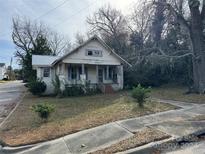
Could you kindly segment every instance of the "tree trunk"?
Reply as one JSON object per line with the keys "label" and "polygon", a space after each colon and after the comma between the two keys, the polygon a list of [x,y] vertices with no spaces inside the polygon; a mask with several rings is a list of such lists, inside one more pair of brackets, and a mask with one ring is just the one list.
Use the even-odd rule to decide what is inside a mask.
{"label": "tree trunk", "polygon": [[154,18],[154,20],[152,24],[152,36],[153,34],[152,38],[154,43],[156,47],[159,47],[161,39],[161,37],[163,29],[165,17],[164,16],[164,12],[165,8],[164,5],[161,5],[167,1],[165,0],[158,0],[158,3],[156,7]]}
{"label": "tree trunk", "polygon": [[199,93],[204,93],[205,91],[205,49],[203,35],[203,26],[202,19],[199,8],[199,4],[198,6],[194,5],[189,5],[191,13],[191,24],[190,33],[193,51],[193,60],[192,58],[193,64],[193,74],[194,90]]}

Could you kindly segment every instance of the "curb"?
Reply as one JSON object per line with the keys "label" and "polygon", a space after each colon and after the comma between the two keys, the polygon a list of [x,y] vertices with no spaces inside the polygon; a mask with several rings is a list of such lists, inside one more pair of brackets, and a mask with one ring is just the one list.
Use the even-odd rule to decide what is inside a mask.
{"label": "curb", "polygon": [[[194,135],[198,136],[204,133],[205,133],[205,128],[204,130],[193,132],[195,133],[188,134],[185,136],[180,137],[174,136],[173,136],[170,138],[163,140],[149,143],[145,145],[141,146],[131,149],[121,152],[115,153],[118,154],[145,154],[153,152],[158,148],[160,148],[160,145],[163,149],[164,146],[162,145],[167,144],[171,146],[171,147],[176,146],[177,148],[177,143],[184,140],[182,139],[187,137],[186,136]],[[165,147],[167,147],[166,145]]]}
{"label": "curb", "polygon": [[15,153],[20,152],[24,150],[26,150],[33,147],[37,145],[38,144],[32,144],[34,145],[29,145],[17,147],[0,147],[0,151],[6,153]]}

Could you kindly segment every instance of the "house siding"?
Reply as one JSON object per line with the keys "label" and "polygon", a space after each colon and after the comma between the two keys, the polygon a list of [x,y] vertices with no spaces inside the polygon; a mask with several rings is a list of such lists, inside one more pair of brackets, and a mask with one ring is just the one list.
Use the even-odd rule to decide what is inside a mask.
{"label": "house siding", "polygon": [[[103,46],[97,41],[92,41],[85,46],[74,52],[62,61],[64,62],[62,63],[73,63],[80,64],[78,63],[86,64],[103,65],[119,65],[121,64],[119,59],[110,52]],[[98,50],[102,51],[102,56],[98,57],[92,56],[87,56],[86,52],[87,50],[88,49]]]}
{"label": "house siding", "polygon": [[2,66],[4,67],[0,67],[0,79],[1,81],[4,77],[5,72],[6,74],[6,66]]}
{"label": "house siding", "polygon": [[[49,94],[53,92],[54,88],[52,82],[52,81],[55,77],[55,74],[59,76],[59,80],[60,79],[62,84],[61,89],[65,89],[64,85],[69,84],[84,84],[85,82],[81,80],[80,81],[79,75],[80,76],[79,70],[77,69],[77,79],[71,79],[70,76],[69,67],[73,66],[77,68],[83,68],[87,71],[84,72],[88,75],[86,80],[90,82],[92,84],[98,84],[98,69],[103,69],[103,84],[111,84],[114,90],[118,90],[123,89],[123,67],[121,63],[122,61],[121,59],[108,49],[97,40],[92,40],[82,47],[69,54],[60,61],[58,61],[53,67],[50,63],[51,69],[50,76],[45,78],[44,76],[43,78],[43,67],[47,67],[48,66],[34,65],[33,64],[33,68],[37,70],[37,77],[43,80],[47,85],[46,95],[47,94]],[[104,75],[108,74],[108,69],[111,65],[112,66],[116,68],[117,72],[117,79],[110,79],[106,76]],[[88,55],[88,50],[99,51],[100,51],[100,55],[99,56],[93,55],[95,56]]]}

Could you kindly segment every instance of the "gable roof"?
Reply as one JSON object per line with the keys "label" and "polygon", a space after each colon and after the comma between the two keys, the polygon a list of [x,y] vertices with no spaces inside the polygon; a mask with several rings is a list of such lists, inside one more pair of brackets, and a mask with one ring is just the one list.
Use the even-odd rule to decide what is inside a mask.
{"label": "gable roof", "polygon": [[53,66],[61,61],[70,55],[74,52],[75,52],[86,45],[93,40],[96,40],[107,49],[112,53],[114,53],[112,54],[123,62],[130,66],[131,67],[132,65],[130,64],[120,56],[112,49],[101,39],[96,35],[95,35],[89,39],[81,45],[76,48],[70,52],[63,56],[58,59],[52,63],[52,67]]}
{"label": "gable roof", "polygon": [[0,67],[6,66],[5,65],[5,63],[0,63]]}
{"label": "gable roof", "polygon": [[32,65],[35,66],[51,66],[53,62],[57,60],[58,59],[60,58],[58,56],[54,56],[42,55],[32,55]]}

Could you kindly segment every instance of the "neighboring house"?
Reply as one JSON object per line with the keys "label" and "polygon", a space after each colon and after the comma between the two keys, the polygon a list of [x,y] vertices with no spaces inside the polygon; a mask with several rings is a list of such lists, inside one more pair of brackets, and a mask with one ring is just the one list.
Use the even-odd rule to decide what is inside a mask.
{"label": "neighboring house", "polygon": [[6,70],[7,72],[6,67],[5,63],[0,63],[0,80],[4,79],[5,77],[6,79]]}
{"label": "neighboring house", "polygon": [[124,81],[123,72],[123,64],[128,64],[126,65],[132,66],[128,62],[115,53],[111,48],[98,37],[94,36],[78,47],[62,57],[48,56],[32,55],[32,63],[33,69],[37,70],[37,77],[43,80],[47,85],[47,93],[51,93],[53,89],[52,81],[55,77],[55,74],[59,76],[62,85],[66,84],[72,86],[72,85],[89,83],[92,86],[99,86],[103,92],[110,92],[113,90],[118,90],[123,89],[123,79]]}

